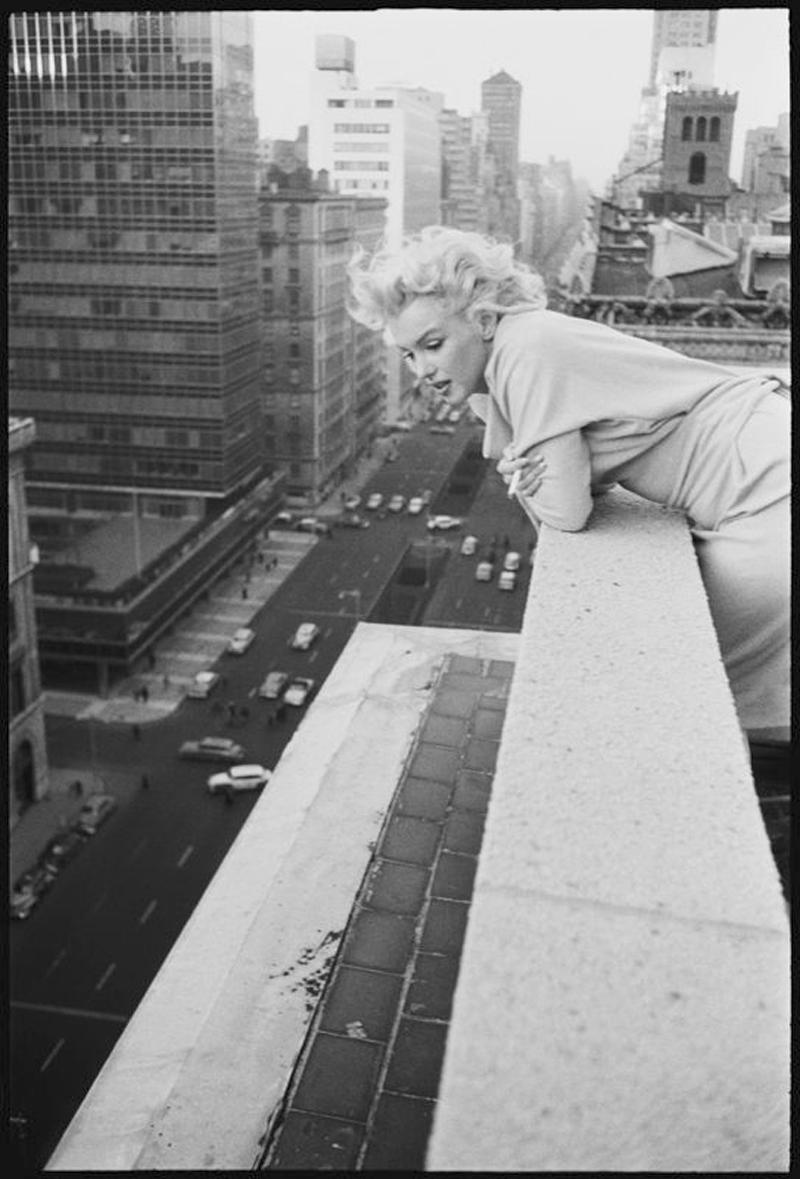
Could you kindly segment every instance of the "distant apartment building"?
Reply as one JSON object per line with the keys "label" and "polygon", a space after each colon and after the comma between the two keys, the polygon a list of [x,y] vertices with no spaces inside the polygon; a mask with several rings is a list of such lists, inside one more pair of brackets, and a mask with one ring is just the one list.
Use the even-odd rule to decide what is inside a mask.
{"label": "distant apartment building", "polygon": [[35,558],[28,531],[25,491],[24,463],[35,436],[35,426],[30,418],[11,417],[8,424],[8,662],[9,705],[8,798],[10,828],[29,805],[45,795],[48,786],[43,703],[39,670],[33,592],[33,574]]}
{"label": "distant apartment building", "polygon": [[[392,86],[362,88],[355,75],[355,45],[350,38],[326,34],[316,38],[316,65],[309,136],[309,165],[313,172],[327,171],[333,192],[351,197],[383,197],[387,201],[385,238],[390,245],[397,246],[403,235],[440,222],[441,136],[439,119],[443,106],[443,96],[436,92]],[[411,393],[411,379],[396,356],[387,356],[387,384],[386,415],[391,421],[403,412]]]}
{"label": "distant apartment building", "polygon": [[465,230],[485,233],[488,228],[489,200],[493,172],[487,159],[488,117],[484,112],[465,116],[452,109],[443,109],[440,115],[442,154],[441,224]]}
{"label": "distant apartment building", "polygon": [[488,124],[487,149],[494,161],[493,200],[489,202],[489,232],[494,235],[503,236],[517,244],[520,231],[520,210],[517,192],[519,161],[519,143],[522,85],[502,69],[481,84],[481,110],[486,115]]}
{"label": "distant apartment building", "polygon": [[559,272],[582,228],[589,199],[588,188],[585,181],[575,180],[569,160],[558,160],[551,156],[545,164],[520,163],[520,258],[530,265],[551,285],[557,285]]}
{"label": "distant apartment building", "polygon": [[268,466],[285,472],[287,493],[317,501],[346,476],[377,435],[385,399],[384,348],[381,336],[355,323],[345,310],[348,287],[345,268],[358,244],[372,251],[384,232],[386,201],[380,197],[346,197],[323,192],[297,175],[297,182],[286,176],[286,186],[263,189],[259,199],[259,246],[263,289],[262,316],[264,343],[262,389],[265,452]]}
{"label": "distant apartment building", "polygon": [[[31,530],[42,551],[42,566],[80,564],[83,588],[111,592],[113,575],[140,574],[158,546],[157,524],[165,525],[172,544],[176,531],[196,529],[234,504],[263,477],[263,455],[259,423],[260,337],[257,241],[256,124],[253,109],[252,14],[237,11],[15,13],[10,20],[9,123],[9,385],[11,410],[36,418],[36,438],[29,460],[28,491]],[[94,624],[73,635],[52,601],[41,633],[43,664],[101,659]],[[91,560],[78,559],[69,551],[102,523],[106,540]],[[110,659],[128,667],[139,645],[130,634]],[[119,553],[101,579],[97,562],[116,549]]]}
{"label": "distant apartment building", "polygon": [[259,139],[257,149],[259,187],[266,183],[270,168],[276,167],[287,173],[293,173],[297,168],[308,167],[308,128],[305,124],[299,128],[297,138],[293,140],[270,138]]}

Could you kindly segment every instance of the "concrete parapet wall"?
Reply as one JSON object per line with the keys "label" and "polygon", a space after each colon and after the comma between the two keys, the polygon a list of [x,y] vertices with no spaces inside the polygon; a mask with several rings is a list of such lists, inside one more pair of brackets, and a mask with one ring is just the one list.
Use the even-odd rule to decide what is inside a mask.
{"label": "concrete parapet wall", "polygon": [[427,1166],[430,1170],[509,1171],[778,1171],[788,1169],[789,924],[687,527],[681,517],[617,490],[599,501],[589,529],[576,535],[543,528],[528,601],[464,948]]}

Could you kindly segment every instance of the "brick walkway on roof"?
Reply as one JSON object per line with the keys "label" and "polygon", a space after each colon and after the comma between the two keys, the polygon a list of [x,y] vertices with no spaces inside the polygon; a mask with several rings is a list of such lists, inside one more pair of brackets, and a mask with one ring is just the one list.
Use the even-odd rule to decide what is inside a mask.
{"label": "brick walkway on roof", "polygon": [[270,1138],[261,1170],[422,1170],[436,1100],[461,950],[514,663],[452,656],[446,662],[385,821],[375,853],[354,904],[345,935],[287,1095],[283,1113]]}

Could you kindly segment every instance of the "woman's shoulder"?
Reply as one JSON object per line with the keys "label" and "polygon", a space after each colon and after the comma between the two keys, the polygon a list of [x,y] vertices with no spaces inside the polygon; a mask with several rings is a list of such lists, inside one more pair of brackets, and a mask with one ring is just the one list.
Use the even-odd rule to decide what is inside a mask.
{"label": "woman's shoulder", "polygon": [[495,359],[520,351],[528,352],[541,358],[546,355],[548,348],[558,349],[560,345],[573,346],[581,335],[580,325],[585,322],[558,312],[543,308],[506,314],[501,317],[495,337]]}

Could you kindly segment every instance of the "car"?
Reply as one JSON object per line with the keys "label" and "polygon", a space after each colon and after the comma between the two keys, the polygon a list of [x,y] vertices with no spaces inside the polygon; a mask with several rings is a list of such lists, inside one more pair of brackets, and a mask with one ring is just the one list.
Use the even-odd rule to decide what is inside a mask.
{"label": "car", "polygon": [[201,760],[208,760],[234,763],[243,761],[246,755],[243,747],[229,738],[209,736],[196,740],[187,740],[179,747],[179,757]]}
{"label": "car", "polygon": [[84,844],[85,840],[78,831],[72,830],[57,835],[51,838],[45,847],[39,858],[39,864],[54,875],[59,872],[78,855]]}
{"label": "car", "polygon": [[271,779],[272,772],[259,764],[243,764],[232,766],[227,770],[215,774],[208,778],[207,785],[208,791],[213,794],[223,792],[235,793],[260,789]]}
{"label": "car", "polygon": [[285,687],[289,680],[288,674],[280,670],[273,670],[267,676],[260,686],[258,693],[259,697],[267,699],[278,699],[281,695]]}
{"label": "car", "polygon": [[519,552],[511,550],[505,554],[503,565],[503,570],[514,572],[519,570],[521,562],[521,556]]}
{"label": "car", "polygon": [[488,582],[492,580],[494,570],[494,566],[491,561],[485,560],[478,563],[475,573],[475,579],[479,581]]}
{"label": "car", "polygon": [[251,628],[243,627],[236,630],[229,642],[227,649],[228,653],[239,654],[244,654],[255,639],[255,633]]}
{"label": "car", "polygon": [[437,515],[431,517],[427,523],[428,529],[432,531],[437,530],[449,530],[461,528],[463,523],[462,519],[446,515]]}
{"label": "car", "polygon": [[463,541],[460,550],[461,555],[470,556],[475,554],[477,550],[478,538],[472,535],[467,535]]}
{"label": "car", "polygon": [[388,510],[394,513],[399,513],[403,511],[406,502],[405,497],[401,494],[394,494],[389,501],[388,506]]}
{"label": "car", "polygon": [[504,569],[500,573],[498,581],[498,586],[500,590],[511,591],[515,590],[517,574],[513,571]]}
{"label": "car", "polygon": [[97,793],[90,796],[79,812],[75,825],[76,829],[81,833],[87,835],[94,835],[100,826],[117,808],[117,800],[114,795],[107,793]]}
{"label": "car", "polygon": [[204,671],[196,673],[188,689],[187,695],[191,698],[196,699],[204,699],[208,697],[220,680],[220,675],[212,671]]}
{"label": "car", "polygon": [[421,496],[410,497],[408,502],[407,509],[409,515],[419,515],[422,511],[424,506],[424,502]]}
{"label": "car", "polygon": [[352,494],[345,497],[343,504],[344,508],[348,511],[353,512],[361,505],[362,499],[360,495],[356,494]]}
{"label": "car", "polygon": [[43,896],[50,888],[57,874],[45,864],[40,863],[22,874],[14,884],[9,899],[10,916],[16,920],[23,920],[27,918]]}
{"label": "car", "polygon": [[366,502],[366,508],[371,511],[377,510],[383,505],[383,495],[379,492],[375,492],[370,494]]}
{"label": "car", "polygon": [[291,640],[289,644],[292,649],[301,650],[308,650],[318,637],[320,633],[319,627],[315,624],[311,622],[304,622],[298,628]]}
{"label": "car", "polygon": [[433,494],[430,489],[425,489],[423,492],[421,497],[424,505],[426,506],[430,504]]}
{"label": "car", "polygon": [[428,427],[430,433],[435,434],[453,435],[455,432],[455,427],[448,424],[435,424]]}
{"label": "car", "polygon": [[299,520],[295,526],[297,531],[308,532],[317,535],[326,535],[330,533],[330,526],[325,522],[313,517],[306,517]]}
{"label": "car", "polygon": [[292,513],[288,511],[280,511],[272,520],[272,526],[282,528],[291,528],[294,522],[294,517]]}
{"label": "car", "polygon": [[355,512],[351,512],[339,518],[338,523],[340,527],[355,528],[368,528],[371,522],[365,519]]}
{"label": "car", "polygon": [[315,685],[315,681],[311,678],[297,676],[292,678],[284,694],[284,702],[290,705],[297,707],[301,706],[307,702],[313,692]]}

